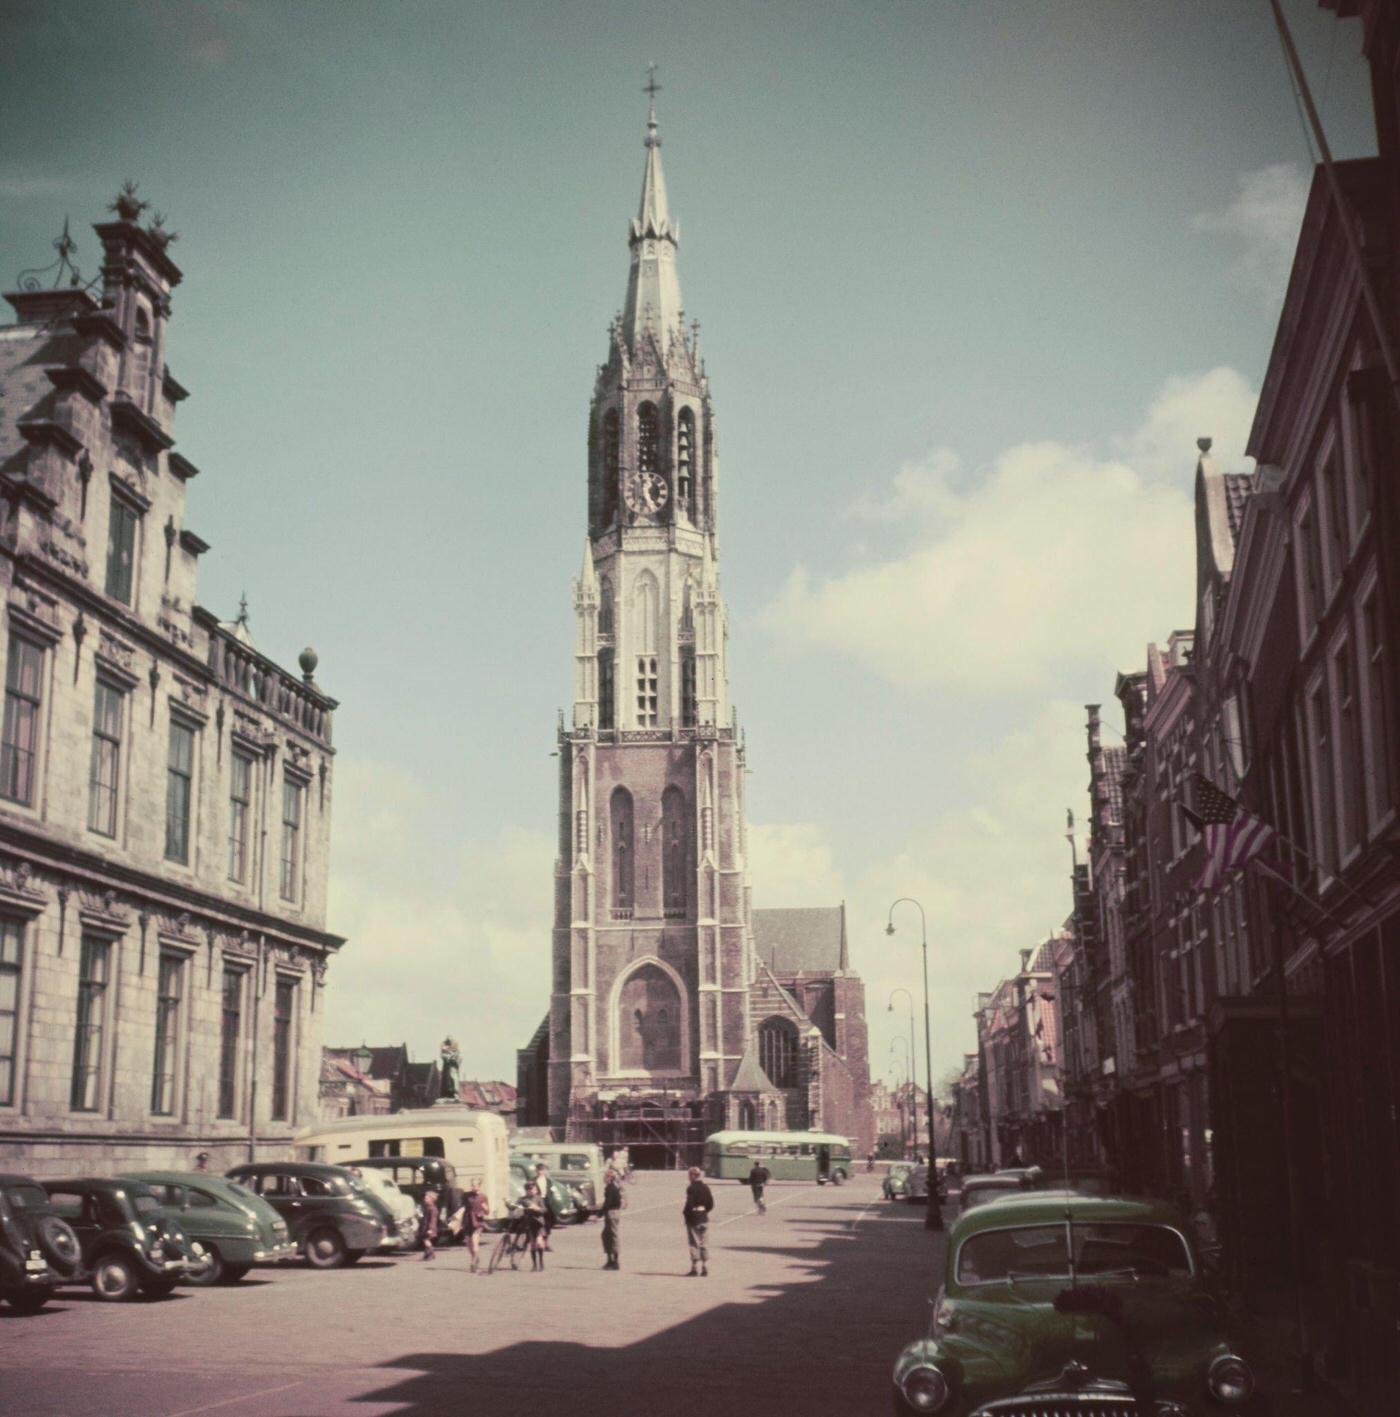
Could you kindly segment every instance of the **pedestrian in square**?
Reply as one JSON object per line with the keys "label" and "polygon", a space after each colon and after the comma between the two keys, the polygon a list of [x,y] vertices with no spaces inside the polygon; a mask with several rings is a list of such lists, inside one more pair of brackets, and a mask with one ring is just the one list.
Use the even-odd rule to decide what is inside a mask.
{"label": "pedestrian in square", "polygon": [[195,1170],[200,1173],[209,1173],[210,1154],[206,1151],[200,1151],[195,1158]]}
{"label": "pedestrian in square", "polygon": [[610,1167],[606,1172],[602,1208],[602,1243],[606,1259],[604,1270],[620,1270],[620,1212],[625,1203],[615,1170]]}
{"label": "pedestrian in square", "polygon": [[770,1171],[756,1158],[753,1163],[751,1170],[747,1178],[747,1182],[750,1187],[757,1212],[761,1215],[766,1213],[765,1188],[770,1178]]}
{"label": "pedestrian in square", "polygon": [[708,1275],[707,1235],[709,1218],[714,1208],[714,1200],[711,1190],[704,1182],[700,1167],[691,1167],[683,1212],[691,1260],[690,1277]]}
{"label": "pedestrian in square", "polygon": [[424,1261],[435,1259],[434,1244],[438,1234],[439,1218],[438,1191],[435,1187],[428,1187],[424,1193],[418,1236],[422,1244]]}
{"label": "pedestrian in square", "polygon": [[542,1248],[546,1251],[552,1251],[551,1236],[558,1219],[554,1212],[551,1182],[551,1177],[546,1163],[541,1162],[536,1165],[535,1183],[543,1206],[543,1233]]}
{"label": "pedestrian in square", "polygon": [[546,1239],[546,1220],[548,1210],[534,1180],[526,1183],[521,1205],[532,1263],[532,1271],[544,1271],[544,1256],[547,1248]]}
{"label": "pedestrian in square", "polygon": [[485,1224],[489,1207],[486,1198],[474,1182],[469,1182],[466,1190],[463,1194],[460,1213],[460,1233],[470,1256],[470,1273],[477,1273],[479,1268],[479,1240]]}

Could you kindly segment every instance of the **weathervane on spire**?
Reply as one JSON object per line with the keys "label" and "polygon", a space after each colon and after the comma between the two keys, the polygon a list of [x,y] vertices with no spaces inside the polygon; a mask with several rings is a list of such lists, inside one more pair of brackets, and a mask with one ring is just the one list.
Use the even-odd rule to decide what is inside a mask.
{"label": "weathervane on spire", "polygon": [[649,99],[648,135],[645,141],[646,146],[658,146],[660,141],[657,131],[655,96],[663,87],[656,81],[657,64],[653,61],[648,66],[648,82],[643,88]]}

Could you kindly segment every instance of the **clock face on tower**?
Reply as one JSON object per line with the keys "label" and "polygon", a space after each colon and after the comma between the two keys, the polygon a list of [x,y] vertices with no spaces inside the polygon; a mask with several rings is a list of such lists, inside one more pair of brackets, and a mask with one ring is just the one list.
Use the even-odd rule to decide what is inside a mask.
{"label": "clock face on tower", "polygon": [[661,475],[653,471],[634,473],[624,486],[624,497],[629,508],[636,514],[657,513],[665,504],[669,494],[667,483]]}

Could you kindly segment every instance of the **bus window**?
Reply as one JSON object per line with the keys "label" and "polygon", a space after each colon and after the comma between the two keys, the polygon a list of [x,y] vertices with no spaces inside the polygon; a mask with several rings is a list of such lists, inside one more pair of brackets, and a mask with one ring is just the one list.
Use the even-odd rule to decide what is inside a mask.
{"label": "bus window", "polygon": [[399,1142],[395,1140],[369,1141],[369,1153],[372,1158],[387,1157],[396,1157],[400,1155]]}

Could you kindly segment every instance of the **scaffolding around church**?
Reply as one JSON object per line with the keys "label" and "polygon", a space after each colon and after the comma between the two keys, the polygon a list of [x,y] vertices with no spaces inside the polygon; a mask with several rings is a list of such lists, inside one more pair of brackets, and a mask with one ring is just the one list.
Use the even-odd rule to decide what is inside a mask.
{"label": "scaffolding around church", "polygon": [[571,1105],[565,1140],[597,1143],[606,1155],[625,1148],[635,1169],[676,1170],[702,1165],[705,1138],[725,1126],[724,1100],[721,1096],[689,1100],[666,1094],[632,1095],[608,1101],[578,1099]]}

